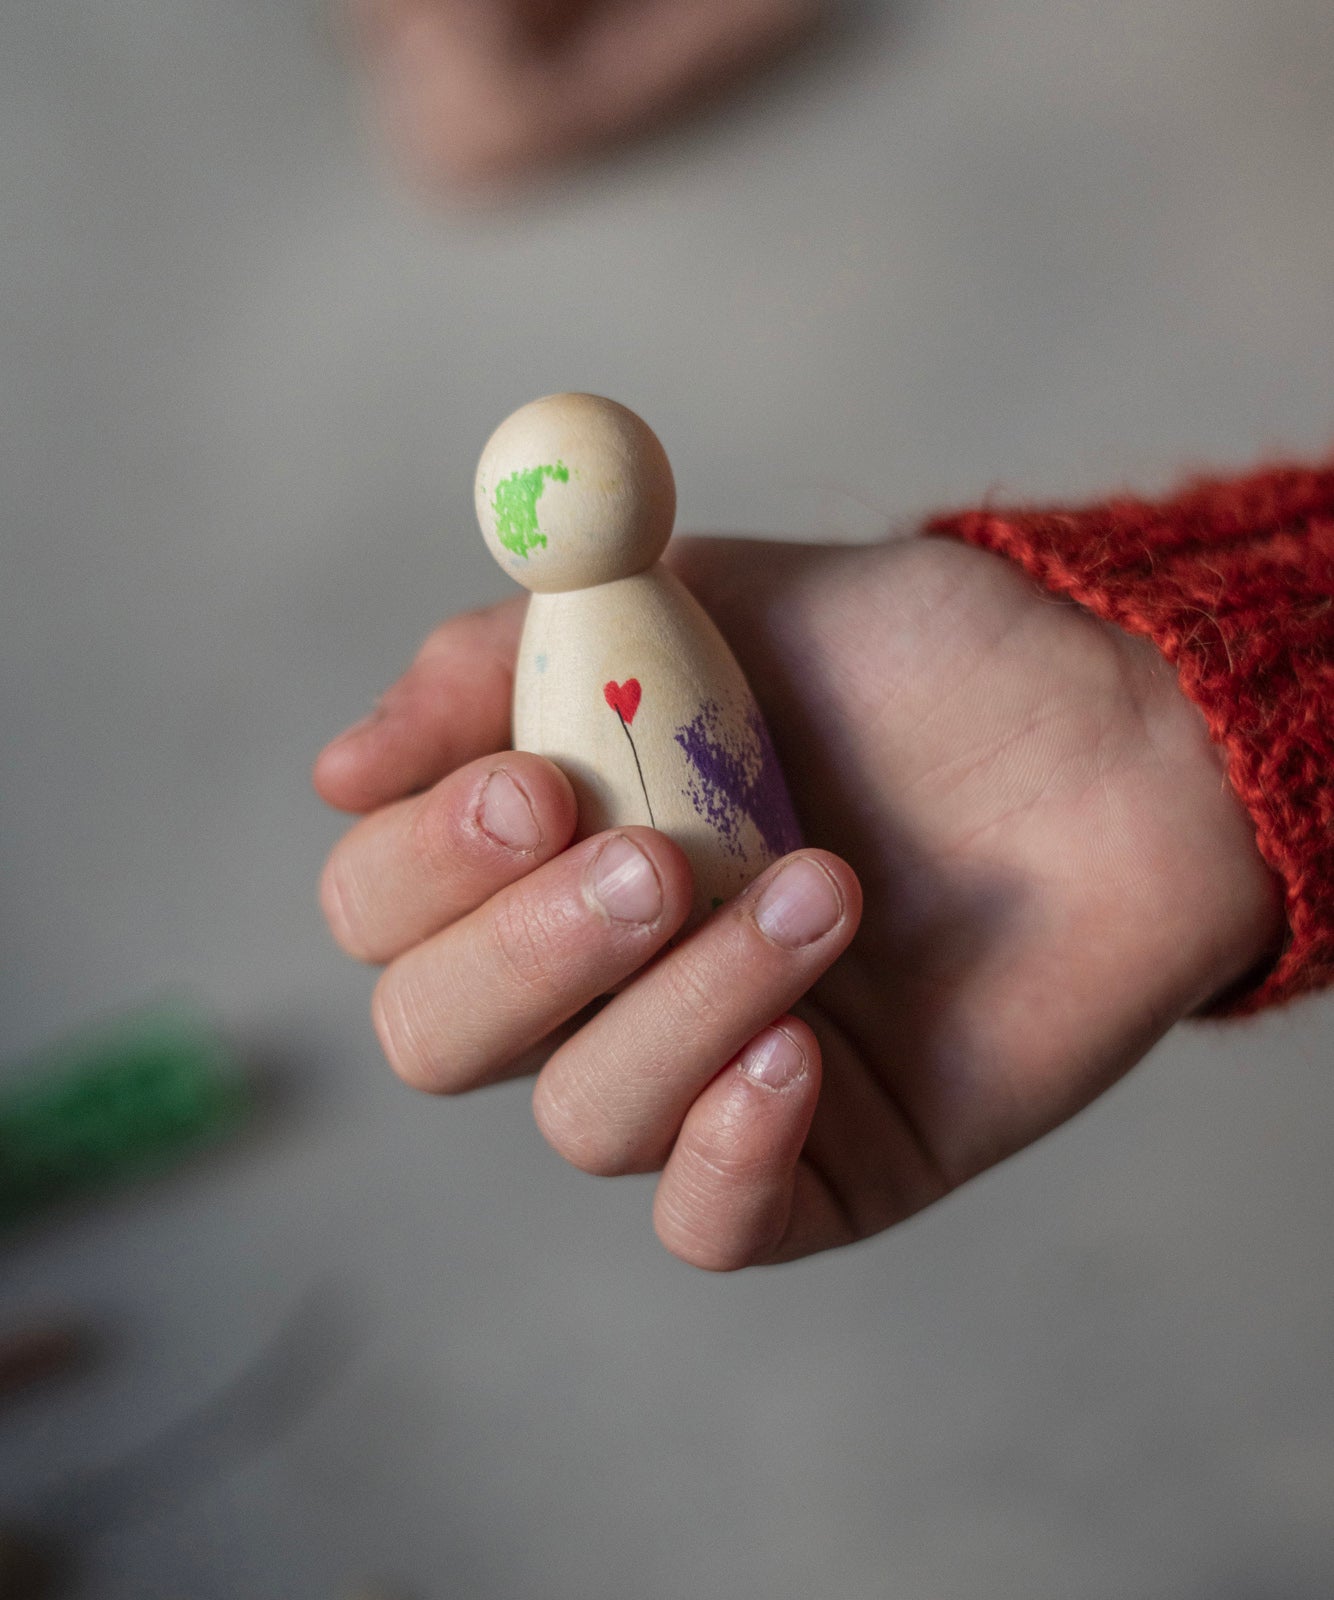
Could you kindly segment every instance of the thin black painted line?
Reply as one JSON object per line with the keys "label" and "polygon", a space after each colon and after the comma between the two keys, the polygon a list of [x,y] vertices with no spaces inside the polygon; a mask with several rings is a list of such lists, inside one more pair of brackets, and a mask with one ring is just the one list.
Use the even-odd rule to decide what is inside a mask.
{"label": "thin black painted line", "polygon": [[650,825],[656,829],[656,824],[641,765],[632,735],[623,715],[617,706],[616,713],[630,745],[650,818]]}

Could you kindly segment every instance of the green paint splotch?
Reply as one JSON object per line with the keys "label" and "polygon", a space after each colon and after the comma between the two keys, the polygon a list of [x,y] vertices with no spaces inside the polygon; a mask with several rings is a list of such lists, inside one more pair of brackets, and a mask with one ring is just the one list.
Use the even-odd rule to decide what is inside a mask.
{"label": "green paint splotch", "polygon": [[570,474],[563,462],[558,461],[553,465],[543,465],[516,471],[503,480],[497,487],[493,503],[496,525],[496,535],[500,543],[515,555],[527,559],[531,550],[546,546],[547,539],[538,526],[537,503],[543,493],[547,480],[568,484]]}

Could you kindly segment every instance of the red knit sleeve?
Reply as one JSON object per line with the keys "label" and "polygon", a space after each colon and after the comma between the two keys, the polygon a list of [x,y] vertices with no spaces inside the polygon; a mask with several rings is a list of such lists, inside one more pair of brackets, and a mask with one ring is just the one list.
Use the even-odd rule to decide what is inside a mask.
{"label": "red knit sleeve", "polygon": [[1233,1015],[1259,1010],[1334,981],[1334,465],[1318,469],[1272,468],[1238,479],[1201,481],[1162,503],[1125,498],[1078,510],[977,511],[938,518],[925,531],[955,538],[1012,558],[1046,589],[1075,600],[1105,620],[1151,639],[1175,667],[1183,690],[1203,711],[1212,737],[1226,748],[1231,783],[1254,819],[1260,852],[1284,885],[1289,937],[1275,964],[1255,985],[1220,1008]]}

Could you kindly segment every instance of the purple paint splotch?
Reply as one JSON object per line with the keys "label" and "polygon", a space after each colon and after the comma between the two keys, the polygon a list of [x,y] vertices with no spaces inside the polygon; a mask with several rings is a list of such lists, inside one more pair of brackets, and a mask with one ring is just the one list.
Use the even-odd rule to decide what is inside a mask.
{"label": "purple paint splotch", "polygon": [[747,819],[753,824],[771,855],[779,857],[801,846],[800,831],[768,730],[758,709],[752,704],[741,721],[727,717],[717,701],[706,701],[693,720],[676,731],[675,738],[688,757],[694,773],[684,792],[700,815],[713,826],[730,855],[744,857],[742,829]]}

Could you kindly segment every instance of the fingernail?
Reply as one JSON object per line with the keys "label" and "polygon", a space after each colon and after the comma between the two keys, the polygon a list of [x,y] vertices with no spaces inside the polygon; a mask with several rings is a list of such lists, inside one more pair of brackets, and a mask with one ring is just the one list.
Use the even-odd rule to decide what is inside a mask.
{"label": "fingernail", "polygon": [[775,943],[789,949],[800,948],[816,940],[834,927],[842,914],[842,900],[832,878],[810,858],[801,857],[784,867],[766,887],[756,905],[755,919],[762,932]]}
{"label": "fingernail", "polygon": [[594,896],[608,916],[618,921],[645,924],[655,921],[661,912],[663,901],[662,889],[656,871],[647,856],[628,838],[617,835],[605,845],[592,864],[591,887]]}
{"label": "fingernail", "polygon": [[769,1027],[748,1045],[738,1059],[737,1065],[740,1071],[753,1082],[772,1090],[783,1090],[806,1076],[806,1059],[804,1053],[790,1035],[779,1027]]}
{"label": "fingernail", "polygon": [[478,823],[484,832],[501,845],[518,852],[532,851],[541,841],[542,835],[531,804],[526,794],[505,768],[498,768],[491,773],[483,788],[477,814]]}

